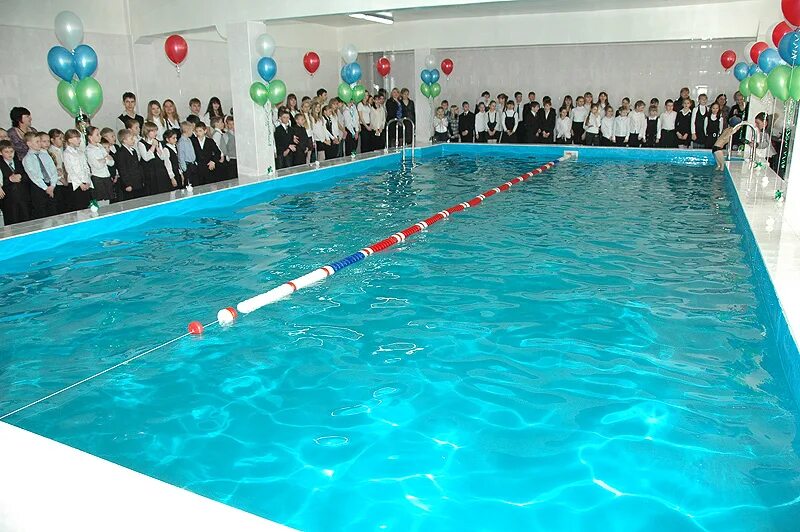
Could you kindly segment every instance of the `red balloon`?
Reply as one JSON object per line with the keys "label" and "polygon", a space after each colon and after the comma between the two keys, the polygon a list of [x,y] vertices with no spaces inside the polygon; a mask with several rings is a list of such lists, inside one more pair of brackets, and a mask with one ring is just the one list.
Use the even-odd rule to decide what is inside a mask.
{"label": "red balloon", "polygon": [[308,51],[303,57],[303,63],[306,70],[312,75],[316,72],[320,65],[320,59],[317,53],[312,51]]}
{"label": "red balloon", "polygon": [[788,23],[794,26],[800,26],[800,0],[781,0],[781,6],[784,17]]}
{"label": "red balloon", "polygon": [[166,54],[170,61],[174,63],[176,66],[183,62],[188,52],[188,45],[185,39],[181,36],[176,34],[170,36],[166,39],[164,47]]}
{"label": "red balloon", "polygon": [[720,61],[721,61],[721,64],[726,71],[734,65],[736,61],[736,53],[732,50],[727,50],[722,53]]}
{"label": "red balloon", "polygon": [[379,74],[384,77],[390,73],[391,69],[391,64],[388,58],[382,57],[376,62],[376,68]]}
{"label": "red balloon", "polygon": [[453,70],[454,64],[452,60],[448,58],[445,58],[441,63],[441,69],[443,73],[447,76],[451,74]]}
{"label": "red balloon", "polygon": [[761,41],[754,44],[750,50],[750,58],[754,64],[758,64],[758,59],[761,53],[769,47],[768,43]]}
{"label": "red balloon", "polygon": [[785,35],[794,30],[791,26],[784,21],[779,22],[781,23],[776,24],[772,31],[771,37],[772,41],[777,48],[781,40]]}

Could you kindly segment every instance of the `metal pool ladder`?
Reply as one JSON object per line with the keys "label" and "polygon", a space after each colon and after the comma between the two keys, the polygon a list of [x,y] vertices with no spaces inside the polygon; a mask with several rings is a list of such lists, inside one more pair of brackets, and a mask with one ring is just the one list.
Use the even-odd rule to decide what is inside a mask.
{"label": "metal pool ladder", "polygon": [[[406,151],[407,147],[405,141],[406,122],[410,123],[411,137],[411,144],[410,148],[411,152],[411,162],[413,167],[415,160],[415,125],[413,121],[406,117],[400,119],[396,118],[391,119],[386,125],[386,129],[388,134],[390,126],[394,123],[395,139],[395,144],[394,149],[401,150],[402,163],[406,163]],[[389,136],[387,135],[384,153],[389,153]]]}
{"label": "metal pool ladder", "polygon": [[[746,130],[749,126],[753,131],[753,142],[750,143],[750,149],[749,164],[750,170],[753,170],[755,163],[756,149],[758,142],[758,130],[753,122],[743,121],[741,126]],[[728,143],[726,160],[731,162],[732,150],[733,134]],[[748,160],[747,156],[744,160]]]}

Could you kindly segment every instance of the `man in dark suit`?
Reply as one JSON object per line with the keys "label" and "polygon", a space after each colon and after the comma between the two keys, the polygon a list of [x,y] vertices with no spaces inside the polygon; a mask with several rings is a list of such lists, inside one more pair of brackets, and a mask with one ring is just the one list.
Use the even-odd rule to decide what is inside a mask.
{"label": "man in dark suit", "polygon": [[16,155],[13,146],[9,140],[1,140],[0,145],[0,170],[2,174],[2,187],[0,187],[0,207],[2,211],[5,225],[13,224],[30,220],[30,209],[29,182],[22,163]]}

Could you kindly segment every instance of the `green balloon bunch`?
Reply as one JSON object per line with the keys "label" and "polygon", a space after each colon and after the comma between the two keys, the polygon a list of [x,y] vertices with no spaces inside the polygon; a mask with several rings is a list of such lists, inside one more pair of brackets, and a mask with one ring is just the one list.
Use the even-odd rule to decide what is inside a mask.
{"label": "green balloon bunch", "polygon": [[275,105],[283,101],[286,95],[286,86],[284,82],[280,80],[274,79],[266,85],[259,81],[252,83],[249,90],[250,99],[259,106],[264,106],[268,101]]}
{"label": "green balloon bunch", "polygon": [[345,103],[356,102],[361,102],[364,98],[366,91],[365,87],[360,84],[351,85],[345,82],[341,82],[338,87],[337,92],[338,98]]}
{"label": "green balloon bunch", "polygon": [[800,66],[792,67],[786,64],[780,64],[772,69],[769,74],[758,72],[741,80],[739,86],[739,90],[746,100],[752,95],[760,99],[766,96],[768,92],[777,100],[782,101],[792,100],[795,101],[800,101]]}
{"label": "green balloon bunch", "polygon": [[57,90],[57,98],[61,105],[73,116],[77,116],[82,112],[91,116],[98,110],[103,101],[103,93],[102,88],[95,78],[91,77],[87,77],[79,81],[75,80],[68,82],[63,80],[58,83]]}

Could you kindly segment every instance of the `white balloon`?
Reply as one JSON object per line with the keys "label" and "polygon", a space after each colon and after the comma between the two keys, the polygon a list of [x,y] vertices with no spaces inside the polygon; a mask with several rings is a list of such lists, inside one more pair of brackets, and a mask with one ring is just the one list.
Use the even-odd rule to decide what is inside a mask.
{"label": "white balloon", "polygon": [[430,69],[436,68],[437,64],[436,62],[436,58],[432,55],[427,55],[425,59],[425,63],[427,68]]}
{"label": "white balloon", "polygon": [[62,11],[56,17],[54,23],[55,34],[59,42],[66,48],[71,51],[82,43],[84,35],[84,29],[81,19],[74,13],[70,11]]}
{"label": "white balloon", "polygon": [[350,44],[346,44],[342,49],[341,54],[342,59],[347,63],[352,63],[356,61],[358,54],[358,52],[354,45]]}
{"label": "white balloon", "polygon": [[257,37],[256,42],[256,49],[262,57],[270,57],[274,54],[275,48],[275,42],[272,36],[266,33],[264,33]]}

